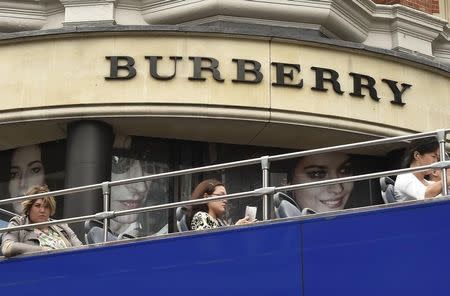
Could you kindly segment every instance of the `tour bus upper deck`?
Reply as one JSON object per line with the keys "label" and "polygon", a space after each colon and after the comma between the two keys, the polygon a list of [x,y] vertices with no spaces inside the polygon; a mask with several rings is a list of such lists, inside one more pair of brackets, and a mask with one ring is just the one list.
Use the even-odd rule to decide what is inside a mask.
{"label": "tour bus upper deck", "polygon": [[[103,200],[104,210],[93,214],[69,218],[59,219],[48,222],[12,227],[16,230],[39,226],[66,223],[84,222],[88,220],[101,220],[103,224],[103,240],[108,241],[108,229],[111,219],[124,216],[170,209],[198,204],[221,199],[236,200],[248,197],[262,198],[261,208],[257,211],[262,212],[262,221],[267,221],[274,216],[274,205],[272,197],[278,193],[328,186],[336,184],[347,184],[363,180],[375,179],[405,173],[433,169],[442,170],[443,184],[445,184],[447,176],[445,172],[449,161],[443,161],[420,167],[383,171],[372,173],[339,176],[323,180],[306,182],[298,184],[287,184],[275,186],[270,185],[270,164],[295,158],[347,150],[399,142],[406,142],[417,139],[431,137],[439,140],[441,159],[444,159],[447,129],[438,131],[363,142],[283,154],[255,158],[239,161],[162,173],[115,181],[106,181],[101,183],[38,194],[31,197],[35,199],[47,196],[54,196],[58,198],[62,196],[70,196],[70,194],[101,189],[103,193]],[[172,202],[135,208],[126,210],[112,211],[109,204],[112,188],[119,186],[138,182],[155,180],[179,176],[183,176],[200,172],[207,172],[235,168],[240,168],[256,164],[261,166],[261,172],[262,186],[246,191],[229,194],[217,197],[210,197],[200,200],[191,200]],[[0,206],[29,199],[29,195],[1,200]],[[442,192],[443,197],[448,194],[447,187],[443,185]],[[3,211],[6,216],[13,213],[7,211]],[[8,229],[2,228],[0,232],[4,233]],[[365,209],[354,209],[352,211],[357,211]]]}

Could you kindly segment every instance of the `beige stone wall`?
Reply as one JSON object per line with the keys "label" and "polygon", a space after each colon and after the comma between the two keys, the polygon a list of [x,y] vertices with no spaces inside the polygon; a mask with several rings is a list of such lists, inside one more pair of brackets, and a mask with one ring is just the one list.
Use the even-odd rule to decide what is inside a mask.
{"label": "beige stone wall", "polygon": [[[444,107],[450,96],[450,88],[449,77],[424,70],[420,68],[381,58],[333,49],[319,48],[308,45],[298,45],[278,43],[271,43],[271,60],[284,61],[301,64],[303,69],[304,86],[302,90],[278,88],[273,88],[271,95],[271,108],[279,110],[293,110],[304,113],[321,115],[325,116],[324,124],[333,120],[327,117],[336,117],[347,121],[348,127],[366,122],[371,125],[370,129],[375,133],[378,127],[386,126],[421,131],[439,128],[450,125],[449,111]],[[335,69],[340,75],[339,80],[344,94],[340,96],[333,91],[330,84],[326,84],[329,89],[326,93],[310,90],[315,84],[315,72],[310,69],[312,66]],[[370,98],[367,91],[363,91],[367,96],[363,98],[353,97],[349,95],[353,90],[353,79],[347,74],[351,72],[369,75],[376,80],[376,89],[381,100],[377,102]],[[411,84],[411,88],[405,91],[404,96],[405,106],[391,105],[393,95],[387,84],[381,82],[383,78]]]}
{"label": "beige stone wall", "polygon": [[[0,47],[0,61],[5,66],[0,69],[0,76],[8,77],[8,82],[2,85],[3,93],[6,98],[0,108],[4,110],[8,109],[77,104],[145,103],[218,104],[248,106],[265,108],[269,107],[269,79],[265,79],[260,85],[233,85],[231,81],[235,75],[235,64],[230,61],[235,57],[250,58],[261,61],[265,70],[269,69],[269,49],[267,42],[206,38],[161,37],[144,37],[72,38],[71,39],[38,41],[4,46]],[[189,81],[188,77],[192,75],[192,62],[188,60],[188,56],[209,56],[217,58],[220,62],[220,69],[226,82],[220,84],[208,78],[206,82]],[[108,81],[103,78],[109,75],[109,63],[104,56],[127,55],[135,58],[137,74],[133,80]],[[183,60],[177,63],[177,77],[171,81],[158,81],[150,78],[148,61],[144,59],[146,55],[160,55],[166,57],[159,65],[159,71],[169,73],[173,72],[173,64],[167,59],[172,55],[182,56]],[[205,77],[211,76],[205,71]]]}
{"label": "beige stone wall", "polygon": [[[133,36],[85,36],[24,41],[0,45],[0,71],[2,95],[0,134],[7,127],[21,122],[21,126],[27,126],[27,122],[60,122],[53,132],[60,136],[65,122],[79,118],[99,118],[112,123],[116,129],[129,133],[192,139],[291,147],[311,146],[288,135],[279,135],[285,131],[291,134],[311,126],[309,140],[314,142],[313,128],[335,130],[332,134],[337,135],[338,131],[353,132],[363,135],[394,135],[412,131],[427,131],[450,126],[450,110],[448,106],[450,95],[449,74],[412,63],[363,52],[303,43],[287,43],[283,41],[255,40],[213,36],[190,36],[186,34]],[[125,55],[135,57],[137,76],[132,80],[110,81],[103,79],[109,75],[109,63],[104,56]],[[237,84],[230,81],[236,78],[236,64],[232,62],[233,58],[251,59],[261,62],[264,79],[260,84]],[[208,71],[203,73],[207,81],[189,81],[193,67],[189,56],[215,57],[219,62],[223,83],[214,81]],[[294,81],[304,80],[302,89],[270,86],[275,80],[275,70],[270,62],[283,62],[301,65],[301,73],[295,75]],[[349,95],[353,88],[350,71],[375,77],[381,101],[377,102],[368,97],[356,98]],[[340,75],[339,79],[344,95],[336,95],[329,83],[324,84],[331,90],[320,92],[310,90],[316,81],[311,66],[335,69]],[[170,74],[174,64],[168,60],[169,55],[184,57],[177,63],[177,76],[171,81],[158,81],[150,77],[146,55],[159,55],[165,57],[158,69],[161,74]],[[393,96],[387,85],[380,81],[385,78],[413,85],[404,95],[405,107],[390,104]],[[11,144],[4,147],[13,146],[18,137],[11,136]],[[345,142],[356,138],[349,137]],[[45,134],[52,133],[50,128]]]}

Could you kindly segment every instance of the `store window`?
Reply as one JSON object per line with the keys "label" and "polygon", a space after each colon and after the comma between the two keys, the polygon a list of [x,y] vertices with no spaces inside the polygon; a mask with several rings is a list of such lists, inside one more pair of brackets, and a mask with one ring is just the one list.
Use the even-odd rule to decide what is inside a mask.
{"label": "store window", "polygon": [[[123,135],[115,135],[111,159],[111,181],[121,180],[172,171],[284,153],[293,151],[284,149],[219,143],[213,143]],[[262,186],[261,166],[258,164],[249,166],[192,174],[111,187],[110,210],[117,211],[186,200],[190,199],[193,189],[203,180],[213,178],[225,183],[228,194],[253,190]],[[0,190],[3,198],[23,195],[31,187],[35,185],[47,184],[51,190],[64,189],[66,141],[62,140],[20,147],[0,152],[0,159],[3,169],[0,174]],[[329,154],[270,163],[270,186],[281,186],[289,184],[309,182],[378,171],[382,170],[386,159],[381,157],[340,153]],[[316,188],[286,192],[301,207],[308,207],[318,212],[360,207],[382,203],[377,179],[348,183],[341,186]],[[176,231],[175,209],[148,212],[118,217],[111,220],[110,226],[115,235],[127,234],[137,237],[163,234]],[[228,201],[228,211],[224,219],[231,225],[244,216],[246,206],[257,207],[256,219],[262,220],[262,197],[253,197]],[[58,197],[56,218],[63,218],[63,199]],[[20,204],[2,207],[18,214],[21,210]]]}
{"label": "store window", "polygon": [[[185,169],[290,152],[292,150],[241,145],[187,141],[116,135],[113,151],[111,180],[119,180],[176,170]],[[113,187],[111,191],[111,210],[117,211],[190,199],[191,193],[198,183],[206,179],[216,179],[225,184],[228,193],[233,193],[253,190],[262,186],[261,166],[258,164],[249,166],[193,174]],[[271,165],[270,186],[276,186],[317,181],[378,171],[382,168],[383,159],[379,157],[365,156],[342,153],[331,153],[322,155],[293,159],[287,161],[275,162]],[[376,179],[339,185],[287,192],[297,203],[300,207],[307,207],[319,212],[366,206],[382,203]],[[125,216],[116,218],[111,221],[111,229],[118,235],[125,233],[135,236],[157,235],[175,231],[174,209]],[[229,224],[233,224],[245,215],[246,206],[257,207],[256,218],[262,220],[262,197],[252,197],[229,201],[224,219]]]}

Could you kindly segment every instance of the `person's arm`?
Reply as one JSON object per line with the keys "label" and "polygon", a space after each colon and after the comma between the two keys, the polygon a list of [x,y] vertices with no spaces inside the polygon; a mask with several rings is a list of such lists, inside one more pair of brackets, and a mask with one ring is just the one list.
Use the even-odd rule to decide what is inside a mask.
{"label": "person's arm", "polygon": [[36,252],[40,252],[50,250],[52,249],[48,248],[47,248],[39,246],[31,245],[23,243],[3,240],[2,245],[2,252],[5,257],[11,257],[22,254]]}
{"label": "person's arm", "polygon": [[442,191],[442,181],[436,181],[438,182],[433,182],[433,183],[426,186],[425,194],[425,198],[431,198],[435,197],[441,193]]}
{"label": "person's arm", "polygon": [[[8,232],[3,234],[2,241],[2,252],[5,257],[10,257],[22,254],[34,252],[38,252],[48,250],[42,247],[23,243],[19,241],[19,231]],[[8,226],[9,227],[18,226],[19,224],[15,221],[11,221]]]}
{"label": "person's arm", "polygon": [[[433,183],[428,185],[425,194],[425,198],[431,198],[436,196],[442,193],[442,180],[434,182]],[[450,169],[448,169],[447,172],[447,186],[449,186],[450,184]]]}
{"label": "person's arm", "polygon": [[67,237],[69,241],[73,247],[82,246],[83,244],[78,238],[77,236],[70,227],[66,224],[64,224],[64,229],[66,232],[68,237]]}

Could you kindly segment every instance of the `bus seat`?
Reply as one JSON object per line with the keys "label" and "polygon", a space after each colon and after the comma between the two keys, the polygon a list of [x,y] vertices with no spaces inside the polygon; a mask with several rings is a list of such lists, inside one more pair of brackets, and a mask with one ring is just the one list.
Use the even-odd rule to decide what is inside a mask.
{"label": "bus seat", "polygon": [[[95,220],[87,220],[84,225],[85,231],[85,243],[88,244],[99,243],[104,242],[103,235],[104,234],[103,229],[103,223],[99,221]],[[118,237],[114,235],[110,229],[108,229],[107,240],[108,241],[113,241],[118,240]]]}
{"label": "bus seat", "polygon": [[277,218],[283,218],[301,216],[302,212],[299,208],[296,203],[292,198],[285,194],[281,192],[279,192],[273,195],[273,204],[275,216]]}
{"label": "bus seat", "polygon": [[179,232],[189,231],[189,227],[188,229],[186,218],[187,218],[187,208],[183,206],[176,208],[176,212],[177,228]]}
{"label": "bus seat", "polygon": [[386,204],[395,202],[394,187],[395,181],[389,177],[381,177],[380,180],[381,194],[383,199]]}

